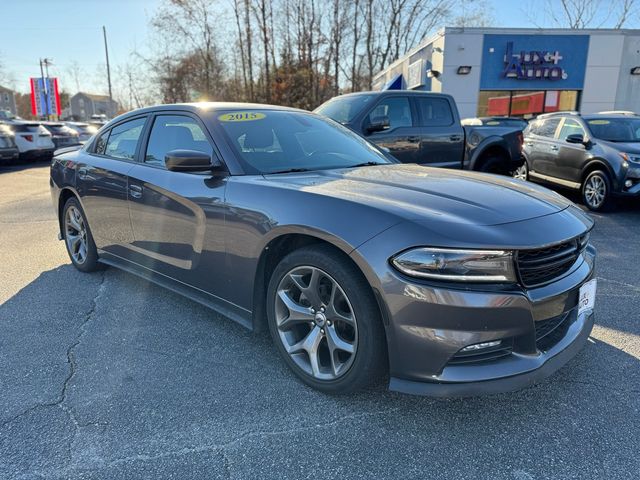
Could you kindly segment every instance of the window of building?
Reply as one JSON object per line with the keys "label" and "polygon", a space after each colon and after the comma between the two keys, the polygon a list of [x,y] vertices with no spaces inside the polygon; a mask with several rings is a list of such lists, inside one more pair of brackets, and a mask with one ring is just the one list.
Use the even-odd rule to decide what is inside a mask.
{"label": "window of building", "polygon": [[518,116],[526,118],[531,118],[541,113],[578,110],[579,90],[561,90],[531,91],[523,90],[521,91],[480,91],[478,106],[478,117],[491,116]]}
{"label": "window of building", "polygon": [[368,116],[368,123],[370,124],[375,122],[382,117],[388,117],[391,129],[402,127],[411,127],[414,123],[408,98],[406,97],[391,97],[384,100],[373,109]]}
{"label": "window of building", "polygon": [[146,118],[139,118],[119,125],[113,128],[106,144],[105,155],[117,158],[132,160],[135,156],[136,148],[146,120]]}
{"label": "window of building", "polygon": [[154,165],[161,166],[165,166],[165,157],[168,152],[178,149],[185,150],[193,150],[203,152],[212,156],[213,152],[212,148],[205,134],[199,124],[193,119],[187,116],[175,115],[163,115],[157,117],[154,122],[147,147],[145,158],[145,162]]}

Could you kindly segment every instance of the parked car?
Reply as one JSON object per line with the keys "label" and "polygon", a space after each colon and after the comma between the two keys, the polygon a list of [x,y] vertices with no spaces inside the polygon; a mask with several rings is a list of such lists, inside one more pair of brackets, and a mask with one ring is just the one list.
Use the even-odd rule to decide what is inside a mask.
{"label": "parked car", "polygon": [[640,117],[626,113],[581,115],[574,112],[559,112],[538,116],[525,131],[525,144],[523,153],[526,161],[514,174],[516,178],[547,182],[580,191],[585,205],[591,210],[598,211],[605,209],[610,205],[613,198],[640,197]]}
{"label": "parked car", "polygon": [[520,117],[505,117],[496,116],[492,117],[484,117],[466,118],[461,121],[462,126],[499,126],[512,127],[524,130],[528,124],[528,120]]}
{"label": "parked car", "polygon": [[302,381],[325,392],[340,393],[366,386],[388,370],[393,391],[435,395],[467,395],[517,389],[551,374],[576,354],[586,342],[593,325],[595,249],[588,243],[593,220],[563,197],[540,186],[500,176],[399,164],[350,130],[313,113],[281,107],[226,103],[155,106],[127,113],[110,122],[85,146],[55,155],[51,169],[52,198],[59,220],[60,233],[75,268],[92,272],[100,263],[119,267],[196,300],[253,329],[268,328],[283,360]]}
{"label": "parked car", "polygon": [[99,128],[95,126],[88,123],[82,122],[65,122],[65,125],[76,132],[78,135],[78,142],[83,143],[87,141],[97,132]]}
{"label": "parked car", "polygon": [[44,122],[43,125],[51,134],[56,149],[80,144],[78,133],[63,123],[57,122]]}
{"label": "parked car", "polygon": [[55,149],[55,145],[52,139],[51,133],[40,123],[27,121],[13,121],[10,124],[15,134],[15,142],[19,150],[21,159],[34,159],[51,158]]}
{"label": "parked car", "polygon": [[401,162],[496,173],[509,173],[521,165],[522,132],[515,128],[494,127],[480,128],[462,126],[454,99],[450,95],[413,91],[386,91],[354,93],[335,97],[317,108],[315,112],[328,117],[350,128],[368,140],[386,149]]}
{"label": "parked car", "polygon": [[9,164],[18,159],[19,155],[19,152],[15,143],[15,134],[9,125],[0,122],[0,164]]}

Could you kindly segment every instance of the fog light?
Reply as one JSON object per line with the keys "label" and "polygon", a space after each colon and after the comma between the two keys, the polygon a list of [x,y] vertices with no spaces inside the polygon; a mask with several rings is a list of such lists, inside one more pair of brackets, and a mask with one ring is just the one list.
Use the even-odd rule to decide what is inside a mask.
{"label": "fog light", "polygon": [[628,180],[630,179],[626,180],[624,185],[625,185],[626,188],[630,188],[634,185],[633,184],[632,180]]}
{"label": "fog light", "polygon": [[467,352],[480,350],[497,346],[501,344],[503,340],[496,340],[498,341],[494,341],[486,342],[470,345],[461,349],[460,352]]}

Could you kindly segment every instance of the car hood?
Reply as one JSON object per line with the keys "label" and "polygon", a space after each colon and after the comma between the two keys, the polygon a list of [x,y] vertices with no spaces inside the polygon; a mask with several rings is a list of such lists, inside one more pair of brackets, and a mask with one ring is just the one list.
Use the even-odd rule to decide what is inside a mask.
{"label": "car hood", "polygon": [[614,142],[603,140],[599,140],[597,141],[611,148],[621,152],[633,154],[640,154],[640,143],[636,142]]}
{"label": "car hood", "polygon": [[458,223],[488,226],[520,221],[552,214],[566,209],[572,203],[558,194],[542,187],[502,176],[427,167],[408,164],[393,164],[358,168],[328,170],[291,174],[269,175],[267,179],[283,187],[296,189],[315,194],[339,198],[384,210],[397,216],[402,220],[429,220],[437,222]]}

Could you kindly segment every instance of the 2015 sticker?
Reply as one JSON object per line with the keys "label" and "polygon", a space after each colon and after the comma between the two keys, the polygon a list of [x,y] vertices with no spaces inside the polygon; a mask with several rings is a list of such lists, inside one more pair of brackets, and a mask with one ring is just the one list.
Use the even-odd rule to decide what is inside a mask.
{"label": "2015 sticker", "polygon": [[257,112],[233,112],[231,113],[227,113],[219,116],[218,119],[223,122],[234,122],[253,121],[260,120],[266,118],[265,114]]}

